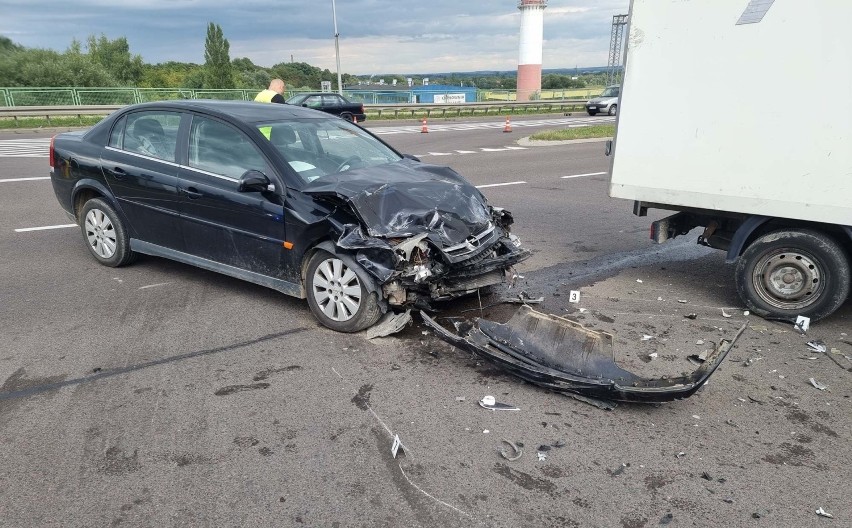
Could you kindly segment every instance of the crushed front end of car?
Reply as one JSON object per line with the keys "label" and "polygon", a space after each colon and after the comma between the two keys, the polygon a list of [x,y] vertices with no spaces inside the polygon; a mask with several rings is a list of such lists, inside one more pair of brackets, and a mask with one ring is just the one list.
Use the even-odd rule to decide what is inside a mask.
{"label": "crushed front end of car", "polygon": [[516,276],[513,266],[529,257],[530,253],[510,231],[514,219],[507,210],[490,206],[479,191],[451,169],[406,161],[392,167],[374,167],[368,172],[349,171],[344,179],[325,178],[321,185],[314,185],[304,191],[309,194],[329,196],[345,202],[359,222],[334,225],[340,233],[335,243],[338,250],[348,253],[375,279],[384,301],[391,306],[429,307],[431,301],[447,300],[507,281],[512,282]]}

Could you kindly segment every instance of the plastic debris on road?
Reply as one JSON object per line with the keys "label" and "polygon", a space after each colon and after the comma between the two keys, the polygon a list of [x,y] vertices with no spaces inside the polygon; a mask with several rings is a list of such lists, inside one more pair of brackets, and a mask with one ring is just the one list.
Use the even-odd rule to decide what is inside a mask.
{"label": "plastic debris on road", "polygon": [[508,452],[505,448],[500,448],[500,455],[505,459],[511,461],[515,461],[521,458],[523,454],[523,449],[518,445],[504,438],[502,441],[510,447],[513,451],[512,453]]}
{"label": "plastic debris on road", "polygon": [[827,512],[821,507],[819,509],[815,510],[815,514],[822,517],[829,518],[833,518],[835,517],[831,514]]}
{"label": "plastic debris on road", "polygon": [[469,321],[454,321],[455,333],[442,326],[421,311],[421,316],[425,324],[433,329],[438,337],[460,348],[488,359],[504,370],[528,382],[556,392],[575,393],[588,397],[612,401],[662,402],[688,398],[701,388],[721,363],[747,327],[743,325],[731,340],[720,340],[718,347],[710,353],[706,362],[693,372],[677,376],[642,377],[619,367],[614,360],[613,335],[589,329],[574,321],[560,317],[537,312],[528,306],[522,306],[507,323],[499,323],[480,318]]}
{"label": "plastic debris on road", "polygon": [[733,316],[729,314],[723,309],[722,310],[722,316],[725,318],[730,318]]}
{"label": "plastic debris on road", "polygon": [[484,408],[489,410],[496,411],[500,410],[509,411],[517,411],[521,410],[517,407],[509,404],[504,403],[496,402],[494,396],[486,395],[479,401],[479,405]]}
{"label": "plastic debris on road", "polygon": [[812,340],[807,343],[808,347],[812,349],[817,352],[824,353],[828,350],[824,342],[817,340]]}
{"label": "plastic debris on road", "polygon": [[812,386],[817,389],[821,391],[825,391],[829,388],[828,387],[818,382],[813,378],[809,378],[809,381]]}
{"label": "plastic debris on road", "polygon": [[368,339],[373,339],[379,337],[385,337],[397,333],[403,329],[412,321],[409,309],[402,313],[389,312],[375,325],[367,329],[365,336]]}

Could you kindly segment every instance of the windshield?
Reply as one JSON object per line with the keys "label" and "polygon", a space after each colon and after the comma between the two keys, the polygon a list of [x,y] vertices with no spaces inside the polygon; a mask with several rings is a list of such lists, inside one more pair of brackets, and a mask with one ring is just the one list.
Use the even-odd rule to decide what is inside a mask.
{"label": "windshield", "polygon": [[615,86],[611,86],[613,87],[608,87],[601,93],[600,97],[618,97],[619,95],[619,87]]}
{"label": "windshield", "polygon": [[280,153],[294,171],[307,183],[327,175],[341,173],[352,169],[377,166],[398,161],[403,159],[387,146],[349,122],[336,117],[325,119],[297,119],[278,122],[259,124],[258,129]]}

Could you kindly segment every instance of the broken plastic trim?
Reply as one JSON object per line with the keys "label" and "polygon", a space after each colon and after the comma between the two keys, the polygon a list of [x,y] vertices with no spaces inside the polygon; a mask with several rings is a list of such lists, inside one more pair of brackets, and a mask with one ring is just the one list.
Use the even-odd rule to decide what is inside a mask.
{"label": "broken plastic trim", "polygon": [[574,393],[589,397],[609,400],[635,402],[663,402],[686,398],[694,394],[716,370],[747,326],[743,325],[731,341],[723,340],[698,369],[689,374],[654,379],[641,377],[619,367],[613,359],[611,335],[587,329],[570,320],[537,312],[528,306],[522,306],[506,324],[476,318],[472,323],[456,323],[458,334],[452,333],[421,311],[422,320],[435,331],[440,338],[463,349],[485,357],[512,374],[531,383],[559,392]]}

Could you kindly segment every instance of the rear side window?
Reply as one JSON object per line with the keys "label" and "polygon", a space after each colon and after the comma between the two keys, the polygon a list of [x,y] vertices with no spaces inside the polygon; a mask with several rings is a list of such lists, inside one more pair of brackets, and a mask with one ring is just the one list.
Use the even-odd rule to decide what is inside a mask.
{"label": "rear side window", "polygon": [[133,113],[127,116],[124,131],[122,149],[168,161],[174,162],[178,131],[181,117],[178,112],[149,111]]}
{"label": "rear side window", "polygon": [[114,126],[111,133],[109,142],[109,146],[117,148],[122,148],[124,132],[126,121],[126,116],[122,116],[117,122]]}
{"label": "rear side window", "polygon": [[271,173],[264,157],[250,139],[240,131],[230,126],[216,120],[194,116],[192,122],[190,133],[189,163],[191,167],[236,179],[241,177],[247,170],[258,170],[268,175]]}

